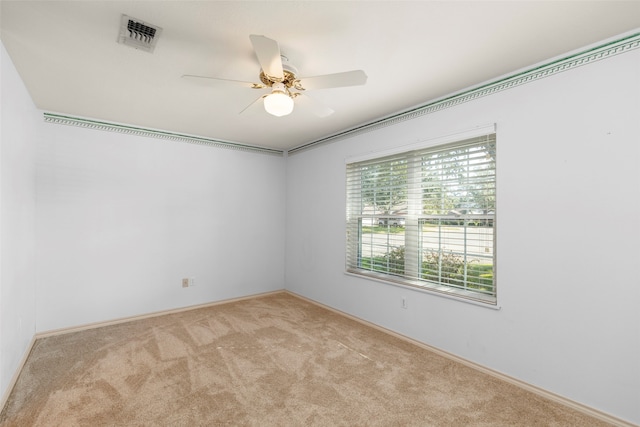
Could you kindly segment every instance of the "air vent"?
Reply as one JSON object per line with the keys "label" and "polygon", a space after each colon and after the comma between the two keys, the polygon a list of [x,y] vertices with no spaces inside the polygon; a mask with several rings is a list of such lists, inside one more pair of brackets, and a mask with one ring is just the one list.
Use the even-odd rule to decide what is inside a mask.
{"label": "air vent", "polygon": [[137,19],[130,17],[126,15],[122,15],[119,38],[118,36],[118,42],[132,47],[152,53],[156,45],[158,39],[162,31],[160,27],[154,26]]}

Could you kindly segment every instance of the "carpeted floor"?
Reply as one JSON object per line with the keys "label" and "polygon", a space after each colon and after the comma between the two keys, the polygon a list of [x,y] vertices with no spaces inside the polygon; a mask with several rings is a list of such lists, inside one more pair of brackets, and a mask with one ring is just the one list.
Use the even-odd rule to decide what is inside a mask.
{"label": "carpeted floor", "polygon": [[272,295],[78,332],[38,339],[0,417],[2,426],[381,426],[601,426],[606,424],[407,342],[285,293]]}

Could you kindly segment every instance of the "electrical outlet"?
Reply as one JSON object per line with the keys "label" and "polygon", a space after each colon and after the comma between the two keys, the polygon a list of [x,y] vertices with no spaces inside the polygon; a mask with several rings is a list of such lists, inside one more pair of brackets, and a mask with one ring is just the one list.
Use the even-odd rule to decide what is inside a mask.
{"label": "electrical outlet", "polygon": [[188,283],[189,283],[189,287],[195,286],[195,279],[194,277],[190,277]]}
{"label": "electrical outlet", "polygon": [[189,278],[183,278],[182,281],[182,287],[185,288],[189,287]]}
{"label": "electrical outlet", "polygon": [[407,303],[407,301],[405,297],[402,297],[401,300],[401,306],[403,309],[407,309],[408,308]]}

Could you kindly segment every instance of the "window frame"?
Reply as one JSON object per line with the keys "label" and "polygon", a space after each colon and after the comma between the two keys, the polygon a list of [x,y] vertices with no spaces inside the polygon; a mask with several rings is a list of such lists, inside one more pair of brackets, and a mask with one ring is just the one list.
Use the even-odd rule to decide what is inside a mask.
{"label": "window frame", "polygon": [[[406,286],[423,291],[496,308],[498,303],[497,270],[497,203],[496,198],[497,174],[497,138],[495,124],[475,128],[470,130],[402,146],[389,150],[368,153],[364,155],[345,159],[347,187],[346,201],[347,213],[346,231],[347,237],[346,248],[345,273],[394,285]],[[370,219],[372,225],[377,221],[378,211],[368,215],[362,212],[364,205],[362,200],[364,191],[361,183],[357,186],[359,194],[354,197],[361,200],[354,203],[353,187],[349,184],[349,168],[367,162],[384,162],[391,156],[395,159],[407,159],[417,151],[420,155],[441,151],[449,151],[466,147],[474,147],[475,143],[481,143],[483,136],[493,145],[493,181],[493,208],[491,213],[468,215],[464,218],[483,220],[487,224],[491,223],[491,246],[492,284],[483,291],[467,287],[467,247],[465,242],[464,251],[464,287],[428,280],[422,276],[424,255],[420,236],[424,222],[439,216],[426,214],[423,210],[423,197],[424,185],[421,180],[417,190],[415,185],[407,184],[407,192],[413,192],[413,197],[407,196],[407,215],[402,218],[406,223],[403,248],[402,263],[403,275],[393,274],[390,267],[384,272],[370,268],[362,268],[362,262],[365,258],[361,253],[363,245],[362,240],[363,220]],[[466,219],[462,227],[466,239],[468,224]],[[387,212],[389,218],[402,216],[395,213]],[[410,265],[417,262],[416,266],[405,266],[405,256]],[[354,205],[360,205],[360,212],[355,213]],[[409,167],[409,171],[415,171],[417,167]],[[369,262],[373,264],[373,257],[369,256]],[[388,224],[386,237],[390,233]],[[438,230],[444,227],[440,224]]]}

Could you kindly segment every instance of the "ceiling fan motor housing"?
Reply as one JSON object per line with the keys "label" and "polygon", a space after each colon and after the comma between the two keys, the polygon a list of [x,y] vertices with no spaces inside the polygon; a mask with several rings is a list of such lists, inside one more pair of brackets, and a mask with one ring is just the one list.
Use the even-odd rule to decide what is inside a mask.
{"label": "ceiling fan motor housing", "polygon": [[295,77],[298,73],[297,69],[294,65],[290,63],[288,57],[284,56],[286,55],[281,55],[282,65],[282,67],[285,72],[289,72],[291,74]]}
{"label": "ceiling fan motor housing", "polygon": [[262,83],[271,88],[275,83],[283,83],[287,90],[293,87],[298,90],[304,90],[301,86],[299,81],[296,77],[298,71],[296,67],[291,64],[286,56],[281,55],[283,74],[282,80],[277,79],[267,75],[261,69],[260,75],[260,79]]}

